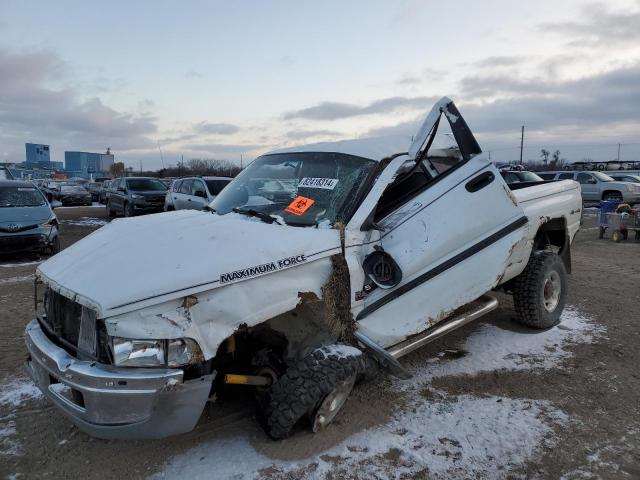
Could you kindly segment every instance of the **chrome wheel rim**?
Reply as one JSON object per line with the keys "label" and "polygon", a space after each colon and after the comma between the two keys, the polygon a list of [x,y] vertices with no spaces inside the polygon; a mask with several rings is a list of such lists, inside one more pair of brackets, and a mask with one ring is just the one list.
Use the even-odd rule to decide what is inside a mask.
{"label": "chrome wheel rim", "polygon": [[346,401],[355,383],[355,375],[341,382],[341,383],[323,399],[314,416],[313,421],[313,431],[316,432],[325,428],[335,417]]}
{"label": "chrome wheel rim", "polygon": [[543,296],[544,308],[549,312],[553,312],[559,304],[561,292],[561,284],[560,275],[555,271],[551,271],[546,274],[543,285]]}

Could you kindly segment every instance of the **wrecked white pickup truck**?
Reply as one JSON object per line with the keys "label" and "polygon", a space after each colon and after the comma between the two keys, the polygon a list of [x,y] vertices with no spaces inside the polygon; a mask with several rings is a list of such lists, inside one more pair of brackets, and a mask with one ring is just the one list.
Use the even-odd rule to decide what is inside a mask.
{"label": "wrecked white pickup truck", "polygon": [[[581,200],[579,184],[567,181],[508,187],[493,164],[486,158],[453,102],[445,97],[436,104],[411,142],[405,138],[364,139],[288,149],[260,156],[226,187],[205,212],[188,210],[113,221],[39,266],[36,283],[36,318],[26,326],[27,370],[45,394],[83,431],[102,438],[157,438],[194,429],[207,400],[223,401],[231,388],[256,388],[260,418],[272,438],[285,438],[300,421],[309,421],[315,431],[327,425],[341,408],[357,379],[380,368],[402,377],[408,375],[397,358],[492,310],[498,302],[486,293],[499,288],[512,293],[519,322],[532,327],[549,328],[557,323],[565,302],[571,243],[579,227]],[[450,148],[436,148],[435,138],[449,128]]]}

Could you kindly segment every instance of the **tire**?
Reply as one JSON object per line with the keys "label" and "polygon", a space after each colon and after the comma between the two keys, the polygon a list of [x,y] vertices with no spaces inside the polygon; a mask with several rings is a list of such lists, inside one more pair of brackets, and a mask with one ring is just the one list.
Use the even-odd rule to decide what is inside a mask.
{"label": "tire", "polygon": [[535,328],[544,329],[552,327],[558,324],[566,301],[567,283],[567,275],[565,267],[561,259],[557,254],[549,252],[533,252],[525,269],[514,281],[514,306],[516,313],[516,320],[523,325]]}
{"label": "tire", "polygon": [[608,192],[604,194],[603,199],[603,200],[608,201],[618,201],[622,202],[623,200],[622,194],[619,192]]}
{"label": "tire", "polygon": [[285,373],[273,385],[263,398],[261,415],[266,433],[273,439],[282,439],[289,436],[294,426],[308,414],[312,414],[328,395],[338,388],[360,377],[377,368],[377,364],[370,356],[354,347],[343,345],[331,345],[318,348],[294,365],[290,366]]}
{"label": "tire", "polygon": [[127,217],[132,217],[133,215],[133,211],[132,211],[130,203],[126,202],[124,205],[123,210],[124,216]]}
{"label": "tire", "polygon": [[109,201],[107,201],[106,206],[108,217],[110,217],[112,218],[116,216],[116,212],[112,209],[111,202]]}
{"label": "tire", "polygon": [[60,240],[57,236],[53,244],[49,247],[49,251],[50,255],[56,255],[60,250]]}

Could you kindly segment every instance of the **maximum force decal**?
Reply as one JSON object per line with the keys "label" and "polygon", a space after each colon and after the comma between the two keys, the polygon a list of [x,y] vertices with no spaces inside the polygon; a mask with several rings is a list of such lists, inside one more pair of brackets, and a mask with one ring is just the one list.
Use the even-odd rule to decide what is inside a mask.
{"label": "maximum force decal", "polygon": [[229,283],[237,280],[246,279],[281,270],[285,269],[291,266],[306,262],[308,258],[303,254],[295,256],[287,257],[274,262],[271,262],[226,273],[220,275],[219,283],[222,284]]}

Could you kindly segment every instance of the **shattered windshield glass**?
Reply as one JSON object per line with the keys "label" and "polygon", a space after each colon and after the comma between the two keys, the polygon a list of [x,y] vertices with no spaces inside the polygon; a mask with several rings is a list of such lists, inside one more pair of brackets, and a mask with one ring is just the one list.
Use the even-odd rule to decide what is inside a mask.
{"label": "shattered windshield glass", "polygon": [[44,198],[38,189],[29,187],[0,187],[0,207],[32,207],[45,205],[45,200]]}
{"label": "shattered windshield glass", "polygon": [[338,221],[344,220],[347,208],[351,206],[366,184],[365,180],[377,163],[360,157],[343,154],[306,152],[302,153],[272,154],[259,157],[237,176],[228,186],[223,189],[210,206],[216,213],[223,215],[235,210],[239,213],[253,212],[283,219],[284,223],[294,226],[331,226]]}

